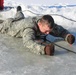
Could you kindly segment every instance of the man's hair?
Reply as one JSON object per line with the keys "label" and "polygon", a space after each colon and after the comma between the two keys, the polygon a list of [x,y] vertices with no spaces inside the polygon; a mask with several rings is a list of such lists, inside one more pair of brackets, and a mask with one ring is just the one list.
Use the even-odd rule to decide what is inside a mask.
{"label": "man's hair", "polygon": [[21,6],[18,6],[17,8],[17,12],[19,11],[23,11],[22,10]]}
{"label": "man's hair", "polygon": [[47,21],[52,29],[54,25],[54,20],[52,16],[48,15],[43,15],[41,19],[39,20],[42,22],[43,22]]}

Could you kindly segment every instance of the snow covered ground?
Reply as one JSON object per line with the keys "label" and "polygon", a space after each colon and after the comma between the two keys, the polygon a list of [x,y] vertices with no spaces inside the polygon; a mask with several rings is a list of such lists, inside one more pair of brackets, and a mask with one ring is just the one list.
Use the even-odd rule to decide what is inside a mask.
{"label": "snow covered ground", "polygon": [[[64,49],[56,48],[57,49],[55,53],[55,56],[51,57],[47,56],[39,56],[31,53],[25,50],[25,48],[24,48],[22,43],[21,42],[22,40],[21,39],[9,37],[8,35],[0,34],[0,75],[76,75],[76,55],[72,53],[65,51]],[[4,7],[5,5],[4,11],[0,11],[0,19],[5,19],[9,18],[14,17],[14,16],[16,12],[16,7],[19,5],[21,5],[23,12],[25,16],[26,17],[30,16],[34,16],[46,14],[51,14],[54,18],[55,22],[60,25],[61,25],[72,33],[76,38],[76,5],[63,5],[59,4],[50,6],[42,5],[26,5],[23,3],[16,2],[16,0],[5,0]],[[74,52],[76,48],[76,40],[75,43],[74,42],[73,46]]]}

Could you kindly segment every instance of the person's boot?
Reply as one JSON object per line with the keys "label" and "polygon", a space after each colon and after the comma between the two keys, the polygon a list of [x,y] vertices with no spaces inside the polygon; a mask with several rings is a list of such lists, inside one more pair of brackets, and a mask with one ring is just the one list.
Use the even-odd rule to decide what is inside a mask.
{"label": "person's boot", "polygon": [[17,6],[17,12],[19,11],[23,11],[22,10],[21,6]]}
{"label": "person's boot", "polygon": [[66,36],[66,40],[69,44],[73,44],[75,41],[75,36],[71,35],[73,34],[69,34]]}
{"label": "person's boot", "polygon": [[45,55],[48,55],[53,56],[55,51],[55,47],[54,44],[48,44],[47,46],[46,44],[44,51],[45,51]]}

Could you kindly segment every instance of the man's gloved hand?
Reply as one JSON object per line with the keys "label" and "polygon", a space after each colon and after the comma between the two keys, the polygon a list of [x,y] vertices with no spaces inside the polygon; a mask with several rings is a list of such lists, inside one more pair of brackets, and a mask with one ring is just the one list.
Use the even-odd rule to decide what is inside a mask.
{"label": "man's gloved hand", "polygon": [[45,53],[45,55],[48,55],[53,56],[55,51],[54,44],[49,44],[47,45],[46,45],[44,49]]}
{"label": "man's gloved hand", "polygon": [[75,36],[71,35],[73,34],[69,34],[65,37],[67,37],[66,41],[70,44],[73,44],[75,41]]}

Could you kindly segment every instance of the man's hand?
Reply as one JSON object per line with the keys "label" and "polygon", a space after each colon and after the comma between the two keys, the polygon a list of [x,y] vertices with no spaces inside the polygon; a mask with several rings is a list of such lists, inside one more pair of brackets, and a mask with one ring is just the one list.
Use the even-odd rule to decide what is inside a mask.
{"label": "man's hand", "polygon": [[73,34],[69,34],[65,37],[68,39],[66,39],[69,44],[73,44],[75,41],[75,36],[71,35]]}
{"label": "man's hand", "polygon": [[44,49],[45,53],[45,55],[48,55],[53,56],[55,51],[54,44],[49,44],[47,45],[46,45]]}

